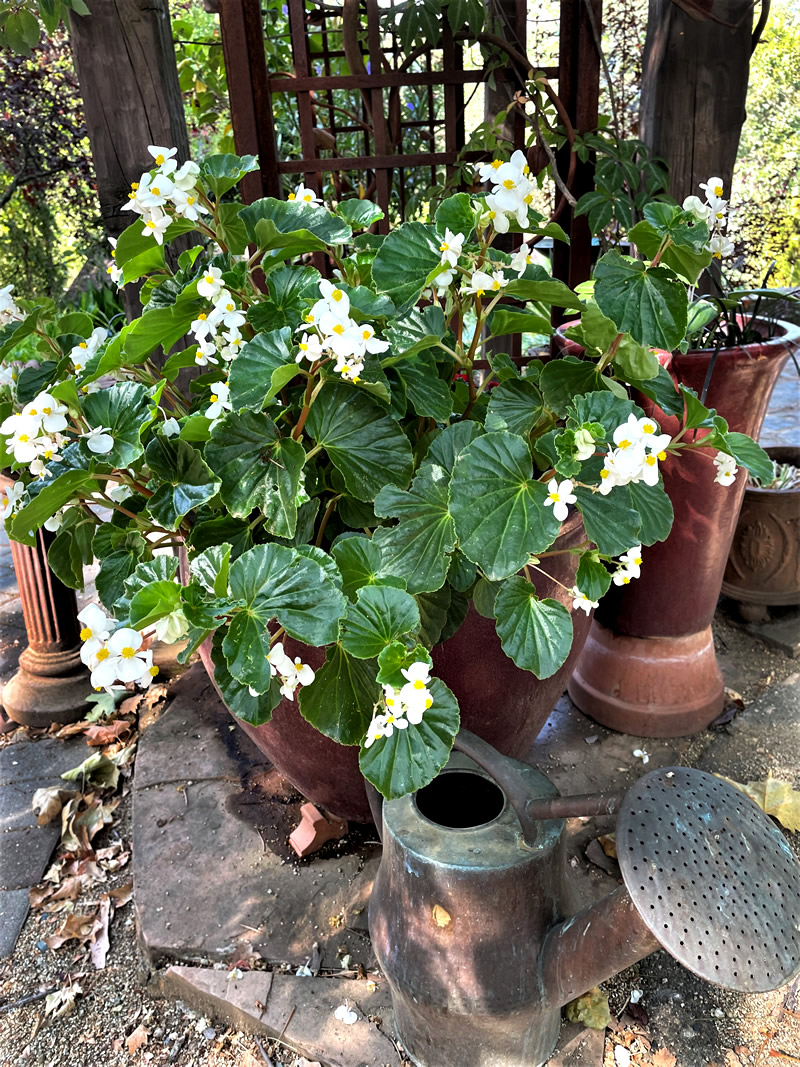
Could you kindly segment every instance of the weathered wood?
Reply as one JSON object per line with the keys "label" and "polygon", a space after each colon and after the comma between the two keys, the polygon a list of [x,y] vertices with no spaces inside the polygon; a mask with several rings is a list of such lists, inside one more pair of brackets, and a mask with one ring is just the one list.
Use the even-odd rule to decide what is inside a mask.
{"label": "weathered wood", "polygon": [[153,143],[177,148],[180,163],[188,158],[189,146],[171,31],[168,0],[92,0],[90,16],[79,16],[70,11],[72,47],[82,95],[102,217],[109,235],[117,237],[131,221],[130,213],[121,211],[133,181],[154,164],[146,146]]}
{"label": "weathered wood", "polygon": [[752,0],[713,0],[706,20],[698,21],[671,0],[649,0],[648,24],[643,63],[640,133],[653,152],[667,161],[670,171],[670,192],[680,203],[689,194],[701,194],[698,185],[712,175],[722,177],[727,194],[730,188],[745,111],[753,21]]}

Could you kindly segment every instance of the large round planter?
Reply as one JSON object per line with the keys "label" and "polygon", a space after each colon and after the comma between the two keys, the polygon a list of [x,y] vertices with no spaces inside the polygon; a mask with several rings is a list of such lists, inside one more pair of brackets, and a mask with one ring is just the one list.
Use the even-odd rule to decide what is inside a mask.
{"label": "large round planter", "polygon": [[[661,466],[665,487],[675,510],[674,526],[667,540],[643,549],[642,578],[621,587],[612,587],[598,609],[587,643],[567,689],[580,710],[612,729],[647,737],[677,737],[705,729],[723,708],[724,683],[715,656],[711,627],[748,474],[742,468],[733,486],[716,485],[712,448],[669,457]],[[794,344],[800,342],[800,328],[779,322],[774,337],[763,342],[720,351],[705,401],[728,421],[730,429],[757,438],[776,381]],[[675,380],[701,393],[713,353],[709,351],[663,354],[663,362]],[[675,435],[680,422],[639,394],[636,402],[669,433]],[[562,336],[556,341],[559,351],[581,352]]]}
{"label": "large round planter", "polygon": [[[492,620],[481,617],[472,606],[459,632],[433,650],[433,672],[449,686],[459,700],[462,724],[509,756],[523,759],[561,694],[588,633],[590,618],[582,611],[573,612],[574,639],[570,657],[552,677],[539,681],[531,674],[516,667],[503,651]],[[359,748],[339,745],[314,729],[301,716],[296,702],[283,699],[275,709],[270,723],[258,727],[236,720],[270,761],[304,796],[336,816],[363,822],[372,821],[358,761]],[[577,555],[547,556],[541,564],[555,580],[535,572],[533,579],[539,597],[553,597],[571,608],[571,597],[556,582],[571,588],[575,581]],[[585,538],[580,514],[574,512],[565,523],[554,547],[564,549],[579,545]],[[288,655],[299,655],[316,670],[324,662],[324,649],[309,648],[291,640],[283,640]],[[213,681],[213,668],[208,644],[200,650],[203,663]]]}
{"label": "large round planter", "polygon": [[[800,488],[777,490],[747,485],[723,579],[722,592],[740,603],[773,606],[800,604]],[[800,447],[775,446],[766,449],[771,458],[780,464],[787,462],[800,469]]]}

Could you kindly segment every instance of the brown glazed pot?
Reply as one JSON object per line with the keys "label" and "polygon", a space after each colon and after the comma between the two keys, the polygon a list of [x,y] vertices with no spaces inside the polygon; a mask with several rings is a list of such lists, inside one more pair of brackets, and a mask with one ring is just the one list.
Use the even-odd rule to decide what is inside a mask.
{"label": "brown glazed pot", "polygon": [[[777,490],[747,485],[722,584],[722,592],[741,603],[778,606],[800,604],[800,488]],[[780,464],[787,462],[800,469],[800,447],[775,446],[766,449],[771,458]]]}
{"label": "brown glazed pot", "polygon": [[[613,587],[601,602],[581,657],[567,689],[581,711],[610,728],[640,736],[667,737],[687,735],[704,729],[723,709],[724,687],[714,651],[711,625],[747,479],[747,470],[741,469],[734,484],[727,487],[715,483],[714,449],[703,449],[670,457],[660,466],[676,517],[668,539],[643,549],[642,577],[626,586]],[[757,438],[777,379],[788,358],[790,346],[800,342],[800,327],[778,322],[776,336],[761,343],[721,350],[713,372],[705,402],[728,421],[730,429]],[[713,352],[663,353],[662,361],[674,379],[701,393]],[[664,432],[676,433],[679,422],[639,393],[635,401],[660,424]],[[558,352],[580,354],[580,348],[557,334],[555,341]]]}
{"label": "brown glazed pot", "polygon": [[[503,651],[492,620],[481,617],[471,605],[465,622],[454,636],[433,650],[433,672],[451,688],[459,700],[462,724],[512,758],[523,758],[561,695],[588,633],[591,619],[581,610],[573,613],[574,639],[569,658],[553,676],[543,681],[516,667]],[[270,723],[258,727],[236,720],[267,758],[305,797],[337,816],[362,822],[372,821],[358,760],[359,748],[339,745],[313,728],[300,714],[297,703],[284,699],[275,709]],[[541,565],[553,578],[569,588],[575,583],[577,556],[561,555],[544,558]],[[580,544],[585,538],[580,515],[576,512],[567,519],[553,548],[566,549]],[[571,596],[554,581],[537,572],[533,579],[539,596],[555,598],[571,608]],[[283,639],[287,654],[300,656],[316,670],[324,663],[324,649],[310,648],[292,640]],[[202,660],[213,682],[209,641],[200,650]]]}

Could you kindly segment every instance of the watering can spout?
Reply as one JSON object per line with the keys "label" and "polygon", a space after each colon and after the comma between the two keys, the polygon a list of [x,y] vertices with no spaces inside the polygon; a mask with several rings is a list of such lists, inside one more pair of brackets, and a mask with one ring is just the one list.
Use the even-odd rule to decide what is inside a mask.
{"label": "watering can spout", "polygon": [[644,958],[662,946],[644,923],[627,890],[621,887],[605,898],[551,929],[545,938],[539,959],[543,1002],[549,1006],[562,1007],[579,996]]}

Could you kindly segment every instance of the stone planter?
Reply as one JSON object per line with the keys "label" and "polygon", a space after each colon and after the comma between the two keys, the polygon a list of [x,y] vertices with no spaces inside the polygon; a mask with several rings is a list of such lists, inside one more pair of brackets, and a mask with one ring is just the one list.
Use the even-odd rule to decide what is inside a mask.
{"label": "stone planter", "polygon": [[[711,625],[748,475],[741,469],[734,486],[716,485],[712,450],[701,450],[667,460],[660,467],[676,515],[668,540],[643,549],[642,578],[623,587],[612,587],[597,612],[582,655],[568,686],[571,698],[581,710],[607,727],[641,736],[664,737],[687,735],[703,729],[721,712],[724,699],[723,680],[716,661]],[[720,351],[706,397],[707,404],[728,420],[731,429],[757,438],[775,382],[788,358],[790,346],[800,341],[800,328],[779,322],[775,336],[760,343]],[[664,362],[675,380],[701,392],[712,355],[711,351],[665,354]],[[668,432],[674,435],[679,423],[642,395],[636,402]],[[561,351],[581,352],[578,347],[562,338],[556,344]]]}
{"label": "stone planter", "polygon": [[[449,686],[459,699],[462,723],[510,757],[524,758],[563,690],[588,633],[590,620],[583,611],[573,612],[574,640],[569,658],[553,676],[542,681],[515,666],[502,650],[493,620],[481,617],[471,605],[466,621],[452,638],[433,649],[433,672]],[[335,815],[364,823],[372,820],[358,761],[359,748],[339,745],[317,731],[301,717],[297,703],[283,699],[268,724],[256,727],[236,720],[276,768],[310,800]],[[542,563],[555,580],[570,588],[575,582],[577,556],[548,556]],[[585,538],[579,513],[569,516],[554,547],[567,548],[580,544]],[[534,580],[539,597],[552,597],[571,607],[571,596],[554,581],[536,572]],[[284,638],[284,646],[290,656],[299,655],[316,670],[324,662],[324,649],[312,649]],[[200,650],[204,665],[213,681],[213,666],[208,645]]]}
{"label": "stone planter", "polygon": [[[766,606],[800,605],[800,488],[776,490],[747,485],[722,583],[722,592],[742,604],[761,606],[765,614]],[[765,449],[777,463],[789,463],[800,468],[800,447],[775,447]]]}

